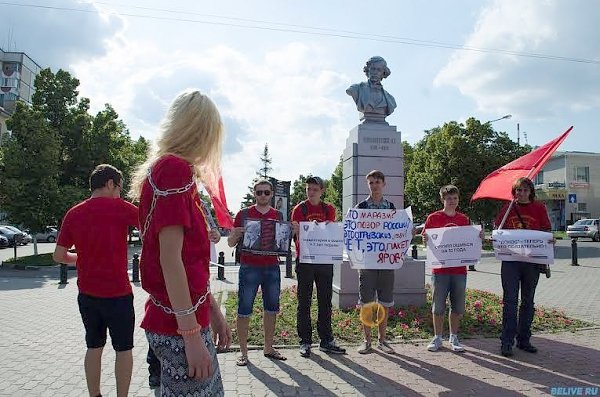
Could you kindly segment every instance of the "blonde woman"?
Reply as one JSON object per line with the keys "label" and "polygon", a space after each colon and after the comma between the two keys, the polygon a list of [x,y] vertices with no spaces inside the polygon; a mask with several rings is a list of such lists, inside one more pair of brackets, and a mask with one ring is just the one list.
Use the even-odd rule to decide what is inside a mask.
{"label": "blonde woman", "polygon": [[[162,123],[156,149],[135,173],[130,195],[139,201],[139,215],[143,244],[140,267],[143,287],[149,294],[142,324],[151,348],[161,362],[161,396],[176,396],[201,395],[222,396],[224,392],[216,354],[215,342],[223,350],[230,346],[231,332],[210,292],[209,277],[210,242],[219,240],[218,232],[211,232],[198,193],[197,182],[214,185],[219,166],[223,128],[218,110],[209,98],[197,91],[188,91],[179,95],[171,105]],[[211,328],[214,335],[211,339]]]}

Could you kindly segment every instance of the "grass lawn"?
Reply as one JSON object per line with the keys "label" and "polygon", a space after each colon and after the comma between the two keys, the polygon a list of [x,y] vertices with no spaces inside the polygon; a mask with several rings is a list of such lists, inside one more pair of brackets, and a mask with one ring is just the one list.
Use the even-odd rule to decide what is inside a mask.
{"label": "grass lawn", "polygon": [[[466,311],[461,323],[460,337],[466,338],[478,336],[498,337],[501,331],[502,301],[498,295],[478,290],[467,289]],[[388,324],[388,336],[392,339],[396,338],[405,340],[430,338],[433,334],[431,315],[431,290],[427,285],[427,304],[422,307],[409,306],[397,309],[391,309]],[[280,313],[277,318],[274,344],[279,345],[294,345],[299,343],[296,331],[296,311],[297,305],[296,286],[282,290],[280,301]],[[334,309],[332,316],[333,333],[337,341],[343,344],[358,344],[363,340],[361,323],[359,319],[359,308],[354,308],[349,310]],[[573,330],[593,325],[582,321],[568,318],[563,311],[550,310],[537,306],[532,328],[532,332]],[[260,290],[255,301],[249,327],[248,343],[252,345],[263,345],[262,298]],[[234,343],[237,343],[236,321],[237,309],[237,293],[230,293],[225,303],[227,318],[233,333]],[[319,340],[316,330],[317,304],[315,295],[311,306],[313,327],[313,341],[318,342]]]}
{"label": "grass lawn", "polygon": [[15,262],[14,258],[5,260],[4,263],[12,265],[35,266],[51,266],[56,265],[52,258],[52,253],[47,253],[45,254],[35,255],[19,257]]}

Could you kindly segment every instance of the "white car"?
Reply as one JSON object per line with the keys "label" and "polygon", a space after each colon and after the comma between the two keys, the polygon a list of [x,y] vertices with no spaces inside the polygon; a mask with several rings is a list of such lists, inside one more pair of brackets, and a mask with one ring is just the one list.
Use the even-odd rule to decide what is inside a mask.
{"label": "white car", "polygon": [[597,242],[600,241],[600,219],[580,219],[573,224],[567,227],[567,236],[570,238],[591,238],[592,240]]}
{"label": "white car", "polygon": [[52,227],[46,227],[44,231],[36,234],[36,239],[38,242],[41,241],[45,241],[50,243],[54,243],[57,239],[58,231],[56,228]]}

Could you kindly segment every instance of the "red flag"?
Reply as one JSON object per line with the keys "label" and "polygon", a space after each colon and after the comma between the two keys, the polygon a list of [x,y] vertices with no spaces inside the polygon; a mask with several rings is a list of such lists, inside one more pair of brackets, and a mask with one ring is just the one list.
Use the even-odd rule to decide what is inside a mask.
{"label": "red flag", "polygon": [[219,176],[217,186],[210,186],[207,183],[205,186],[211,200],[220,227],[227,229],[233,229],[233,222],[227,206],[227,204],[222,176]]}
{"label": "red flag", "polygon": [[573,128],[572,126],[558,137],[542,146],[492,172],[483,179],[473,196],[471,200],[486,198],[505,200],[509,201],[513,199],[511,192],[512,185],[518,178],[523,177],[533,178],[542,168],[558,147],[566,138]]}

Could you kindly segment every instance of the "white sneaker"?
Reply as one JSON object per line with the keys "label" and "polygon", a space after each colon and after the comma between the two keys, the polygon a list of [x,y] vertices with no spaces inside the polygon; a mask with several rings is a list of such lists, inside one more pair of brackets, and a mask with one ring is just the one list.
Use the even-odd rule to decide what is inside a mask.
{"label": "white sneaker", "polygon": [[435,336],[432,340],[427,347],[427,350],[433,352],[438,351],[442,346],[443,342],[441,337],[437,336]]}
{"label": "white sneaker", "polygon": [[450,344],[453,351],[456,352],[464,352],[465,350],[464,346],[461,344],[457,336],[458,335],[451,335],[449,339]]}

